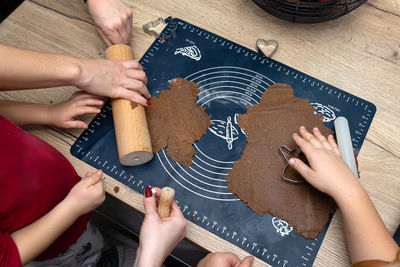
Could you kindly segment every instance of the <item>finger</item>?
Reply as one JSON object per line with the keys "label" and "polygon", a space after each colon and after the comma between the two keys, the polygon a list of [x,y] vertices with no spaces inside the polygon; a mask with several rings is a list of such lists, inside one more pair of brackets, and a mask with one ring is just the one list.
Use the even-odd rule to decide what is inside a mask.
{"label": "finger", "polygon": [[301,126],[300,129],[300,133],[302,137],[313,145],[318,148],[322,147],[321,143],[314,135],[309,132],[308,131],[304,126]]}
{"label": "finger", "polygon": [[328,141],[332,148],[335,153],[336,154],[341,157],[341,153],[337,144],[333,136],[334,135],[329,135],[328,137]]}
{"label": "finger", "polygon": [[174,200],[171,204],[170,214],[169,217],[180,217],[184,218],[184,216],[179,207]]}
{"label": "finger", "polygon": [[319,140],[324,147],[330,150],[332,149],[332,148],[325,137],[326,136],[323,136],[319,129],[316,127],[314,128],[313,129],[313,133],[315,137]]}
{"label": "finger", "polygon": [[71,95],[70,99],[80,99],[81,96],[87,94],[85,91],[79,90],[75,92]]}
{"label": "finger", "polygon": [[96,172],[91,175],[87,177],[83,180],[86,186],[89,186],[97,184],[100,181],[102,181],[102,177],[103,173],[101,170],[97,170]]}
{"label": "finger", "polygon": [[85,175],[85,177],[87,177],[93,174],[92,172],[87,172]]}
{"label": "finger", "polygon": [[309,142],[304,139],[299,135],[295,133],[294,133],[292,137],[295,142],[299,147],[300,149],[306,156],[311,154],[313,150],[313,146]]}
{"label": "finger", "polygon": [[105,33],[103,33],[103,31],[99,28],[97,28],[97,30],[99,33],[101,37],[106,44],[107,46],[111,46],[112,44],[111,40],[109,39]]}
{"label": "finger", "polygon": [[152,216],[157,215],[158,218],[158,216],[156,204],[156,199],[154,195],[151,191],[150,187],[149,186],[145,188],[145,195],[147,191],[148,190],[150,190],[151,194],[152,195],[147,197],[144,195],[143,197],[145,213],[146,216]]}
{"label": "finger", "polygon": [[230,252],[225,252],[221,253],[216,253],[216,256],[222,257],[224,261],[225,262],[231,266],[236,266],[240,263],[240,259],[234,254]]}
{"label": "finger", "polygon": [[152,190],[154,194],[155,191],[156,205],[158,208],[160,200],[161,194],[161,189],[157,187],[154,187],[153,185]]}
{"label": "finger", "polygon": [[97,190],[103,194],[104,194],[105,190],[105,184],[103,179],[102,178],[96,183],[92,185],[97,189],[95,190]]}
{"label": "finger", "polygon": [[123,87],[139,92],[143,97],[150,98],[150,94],[146,85],[141,81],[133,79],[129,79],[125,81],[124,80]]}
{"label": "finger", "polygon": [[89,98],[79,99],[76,104],[79,106],[101,106],[105,103],[103,101],[97,98],[91,97]]}
{"label": "finger", "polygon": [[138,80],[142,82],[146,85],[147,85],[148,79],[147,81],[147,77],[144,71],[140,70],[136,70],[128,69],[126,72],[127,76],[132,79]]}
{"label": "finger", "polygon": [[246,257],[239,263],[238,267],[251,267],[252,264],[254,260],[254,257],[252,256],[248,256]]}
{"label": "finger", "polygon": [[89,106],[81,106],[73,110],[73,114],[72,115],[73,117],[86,114],[96,114],[101,112],[102,111],[98,108]]}
{"label": "finger", "polygon": [[292,166],[301,176],[307,180],[312,176],[313,172],[313,170],[301,160],[296,158],[291,158],[289,161],[290,166]]}
{"label": "finger", "polygon": [[133,27],[133,14],[131,9],[129,9],[129,17],[131,28]]}
{"label": "finger", "polygon": [[121,36],[119,31],[114,27],[109,27],[111,28],[107,31],[105,33],[108,38],[112,43],[113,44],[118,44],[123,43],[123,41],[122,36]]}
{"label": "finger", "polygon": [[161,188],[153,186],[152,189],[153,190],[154,190],[157,192],[155,193],[156,199],[159,199],[161,195],[162,190],[161,189]]}
{"label": "finger", "polygon": [[73,96],[69,99],[73,99],[72,98],[77,101],[77,100],[88,99],[99,99],[100,97],[96,95],[91,94],[84,91],[77,91],[77,92],[73,94]]}
{"label": "finger", "polygon": [[143,96],[138,93],[121,87],[119,92],[117,93],[115,97],[118,98],[122,98],[127,99],[135,103],[136,103],[140,104],[144,106],[148,106],[147,103],[148,102]]}
{"label": "finger", "polygon": [[119,26],[116,30],[118,32],[121,39],[120,43],[123,44],[128,44],[129,42],[129,37],[126,31],[126,29],[124,23],[123,24]]}
{"label": "finger", "polygon": [[127,34],[128,34],[128,42],[129,44],[130,40],[132,32],[132,15],[133,15],[131,10],[129,7],[126,12],[127,17],[125,25]]}
{"label": "finger", "polygon": [[128,16],[127,22],[125,24],[126,31],[128,36],[127,44],[129,44],[131,39],[132,33],[132,21],[131,17],[129,18]]}
{"label": "finger", "polygon": [[120,63],[126,68],[130,69],[143,70],[143,68],[139,63],[138,61],[134,60],[125,60],[123,61],[119,61],[119,63]]}
{"label": "finger", "polygon": [[68,121],[64,123],[64,128],[70,128],[87,129],[88,127],[88,126],[85,122],[78,120],[71,120],[73,121]]}

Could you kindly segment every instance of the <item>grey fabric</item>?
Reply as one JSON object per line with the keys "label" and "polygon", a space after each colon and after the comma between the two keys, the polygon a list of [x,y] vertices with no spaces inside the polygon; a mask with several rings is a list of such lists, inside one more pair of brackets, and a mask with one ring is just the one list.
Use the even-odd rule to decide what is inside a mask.
{"label": "grey fabric", "polygon": [[44,266],[49,267],[64,266],[89,267],[96,266],[97,263],[101,256],[104,242],[101,232],[97,228],[97,227],[89,222],[85,230],[76,242],[73,244],[63,253],[54,258],[43,261],[33,261],[24,266],[27,267],[40,267]]}

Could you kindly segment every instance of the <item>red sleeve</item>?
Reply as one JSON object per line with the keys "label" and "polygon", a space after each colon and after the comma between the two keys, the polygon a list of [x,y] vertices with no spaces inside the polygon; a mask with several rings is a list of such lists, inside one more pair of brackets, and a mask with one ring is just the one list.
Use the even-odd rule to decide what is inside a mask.
{"label": "red sleeve", "polygon": [[0,267],[18,267],[22,266],[21,260],[20,257],[19,252],[16,245],[8,232],[0,232]]}
{"label": "red sleeve", "polygon": [[[12,233],[36,221],[44,216],[66,197],[73,186],[81,180],[67,159],[58,151],[43,141],[23,131],[0,115],[0,234],[0,266],[21,266],[20,262],[16,260],[19,253],[12,242],[10,235],[5,233]],[[53,258],[67,250],[69,246],[76,242],[79,237],[84,231],[90,215],[86,215],[79,218],[48,248],[35,260],[42,260]]]}

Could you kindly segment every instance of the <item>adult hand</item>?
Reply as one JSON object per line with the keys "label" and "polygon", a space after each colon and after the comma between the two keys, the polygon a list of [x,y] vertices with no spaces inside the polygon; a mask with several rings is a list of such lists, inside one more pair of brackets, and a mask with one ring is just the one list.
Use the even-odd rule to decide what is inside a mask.
{"label": "adult hand", "polygon": [[116,61],[99,59],[80,59],[81,65],[81,69],[79,77],[75,80],[74,85],[83,90],[91,94],[115,98],[123,98],[142,105],[147,106],[151,104],[145,98],[151,98],[147,86],[147,77],[141,65],[135,60]]}
{"label": "adult hand", "polygon": [[153,194],[150,188],[146,186],[144,200],[145,216],[140,233],[140,242],[135,265],[136,267],[153,266],[161,266],[165,259],[175,247],[185,236],[185,232],[186,220],[175,201],[172,202],[171,209],[169,217],[164,218],[160,218],[157,211],[157,203],[160,197],[161,191],[159,188],[155,188],[157,193]]}
{"label": "adult hand", "polygon": [[[310,165],[310,167],[300,160],[295,158],[289,159],[289,164],[299,172],[309,183],[322,192],[326,193],[335,198],[351,189],[360,185],[357,179],[341,157],[341,153],[332,135],[330,135],[326,139],[317,128],[313,128],[313,135],[302,126],[300,129],[300,135],[296,134],[293,135],[293,139],[305,155]],[[342,189],[346,187],[346,191]]]}
{"label": "adult hand", "polygon": [[132,27],[132,13],[131,9],[119,0],[87,0],[87,4],[89,12],[93,19],[97,29],[103,39],[108,46],[115,44],[127,44],[130,42]]}
{"label": "adult hand", "polygon": [[212,267],[216,266],[221,267],[249,267],[251,266],[254,259],[254,257],[250,256],[245,257],[242,261],[234,254],[229,252],[222,252],[218,253],[210,253],[198,263],[197,267]]}
{"label": "adult hand", "polygon": [[85,177],[82,177],[81,181],[76,184],[70,191],[66,198],[64,199],[71,207],[75,212],[75,216],[80,216],[89,212],[101,205],[105,199],[105,193],[104,186],[102,178],[103,172],[100,170],[98,170],[94,173],[87,173]]}

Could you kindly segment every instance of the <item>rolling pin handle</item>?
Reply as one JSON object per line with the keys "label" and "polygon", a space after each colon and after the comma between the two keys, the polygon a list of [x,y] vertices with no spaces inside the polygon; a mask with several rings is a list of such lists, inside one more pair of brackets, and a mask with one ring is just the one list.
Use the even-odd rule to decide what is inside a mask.
{"label": "rolling pin handle", "polygon": [[169,187],[164,187],[163,189],[162,187],[161,193],[160,200],[158,208],[158,213],[161,218],[164,218],[169,216],[171,206],[173,199],[174,201],[175,190]]}

